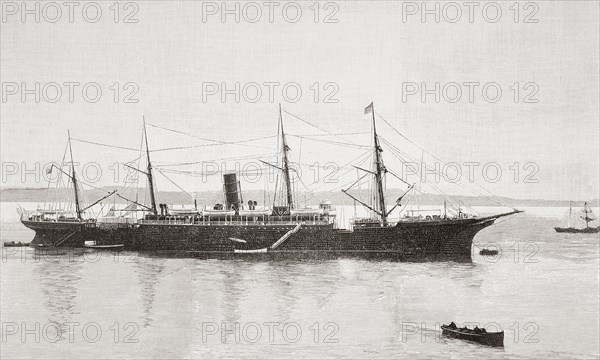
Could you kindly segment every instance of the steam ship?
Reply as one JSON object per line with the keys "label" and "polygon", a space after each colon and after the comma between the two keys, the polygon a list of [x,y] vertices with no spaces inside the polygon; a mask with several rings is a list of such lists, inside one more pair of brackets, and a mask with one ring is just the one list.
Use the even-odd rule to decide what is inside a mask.
{"label": "steam ship", "polygon": [[[121,245],[127,250],[157,252],[175,252],[213,256],[247,256],[260,255],[268,257],[286,256],[295,257],[361,257],[404,260],[470,260],[473,237],[483,229],[493,224],[495,220],[520,212],[515,210],[484,217],[460,212],[451,216],[447,212],[424,216],[408,214],[395,221],[390,221],[390,213],[401,206],[404,196],[415,187],[400,178],[409,187],[390,209],[386,204],[384,178],[390,172],[384,165],[380,138],[377,132],[374,107],[372,102],[363,112],[372,116],[371,170],[357,167],[372,184],[372,203],[361,200],[348,188],[341,191],[370,211],[371,217],[352,220],[349,229],[338,228],[336,221],[336,209],[328,202],[321,202],[318,208],[303,208],[295,205],[292,184],[288,145],[280,105],[278,140],[281,161],[276,164],[262,162],[280,173],[282,178],[283,202],[278,205],[259,207],[256,201],[243,202],[241,186],[235,173],[223,174],[224,203],[207,208],[172,209],[166,204],[157,204],[153,172],[145,121],[143,134],[147,167],[143,170],[132,168],[147,178],[150,204],[146,205],[117,193],[111,192],[85,208],[80,202],[78,178],[73,165],[69,172],[56,167],[72,184],[76,212],[71,216],[61,209],[29,211],[19,210],[22,224],[36,232],[31,246],[80,247],[90,243],[100,246]],[[87,210],[110,196],[117,196],[129,202],[127,208],[112,212],[107,216],[95,219],[85,215]],[[143,212],[143,217],[137,220],[126,215]],[[69,153],[73,164],[71,140],[69,135]]]}

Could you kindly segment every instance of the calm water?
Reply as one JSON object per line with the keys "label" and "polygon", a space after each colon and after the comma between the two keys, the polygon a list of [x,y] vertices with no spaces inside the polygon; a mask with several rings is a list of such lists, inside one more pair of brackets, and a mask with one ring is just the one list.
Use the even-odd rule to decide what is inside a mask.
{"label": "calm water", "polygon": [[[565,208],[530,208],[523,214],[482,231],[475,238],[475,243],[501,249],[501,256],[481,257],[475,247],[473,263],[403,263],[347,259],[314,262],[290,261],[209,260],[153,257],[135,253],[112,254],[89,251],[67,251],[47,254],[28,248],[2,248],[1,285],[2,358],[291,358],[527,358],[599,358],[599,235],[556,234],[553,230]],[[461,324],[465,322],[495,323],[505,331],[505,347],[501,349],[488,348],[456,340],[440,338],[435,323],[453,321]],[[34,234],[18,224],[15,204],[1,203],[1,241],[30,241]]]}

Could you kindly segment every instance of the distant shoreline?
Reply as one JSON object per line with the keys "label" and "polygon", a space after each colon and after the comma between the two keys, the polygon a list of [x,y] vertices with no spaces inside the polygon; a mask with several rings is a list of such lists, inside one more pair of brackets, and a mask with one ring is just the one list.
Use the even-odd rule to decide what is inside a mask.
{"label": "distant shoreline", "polygon": [[[451,195],[447,197],[461,202],[466,206],[500,206],[504,205],[512,207],[569,207],[569,200],[518,199],[503,197],[490,198],[484,197],[457,195]],[[58,193],[56,189],[37,188],[8,188],[0,190],[0,202],[36,202],[43,203],[47,200],[57,199]],[[326,192],[318,192],[311,195],[300,193],[298,197],[300,204],[304,205],[304,197],[312,199],[306,203],[309,205],[317,205],[317,200],[328,201],[336,205],[353,205],[353,201],[342,193]],[[157,202],[179,205],[190,205],[195,202],[189,195],[183,192],[157,192]],[[216,190],[211,192],[198,192],[192,194],[198,205],[211,205],[222,200],[222,194]],[[126,189],[118,187],[107,187],[95,190],[84,190],[82,194],[83,200],[94,201],[105,195],[110,191],[116,190],[124,194]],[[421,194],[418,202],[423,205],[438,205],[443,203],[445,196],[437,194]],[[244,199],[253,199],[261,203],[264,195],[263,191],[252,190],[243,192]],[[397,189],[389,189],[386,195],[386,200],[392,205],[404,191]],[[587,199],[589,200],[573,200],[573,206],[581,206],[586,201],[591,206],[596,207],[600,206],[600,199]],[[138,190],[137,197],[142,201],[146,196],[146,189],[142,188]],[[66,195],[64,188],[60,193],[63,200]],[[125,201],[117,198],[115,203],[125,203]],[[134,192],[133,197],[137,195]]]}

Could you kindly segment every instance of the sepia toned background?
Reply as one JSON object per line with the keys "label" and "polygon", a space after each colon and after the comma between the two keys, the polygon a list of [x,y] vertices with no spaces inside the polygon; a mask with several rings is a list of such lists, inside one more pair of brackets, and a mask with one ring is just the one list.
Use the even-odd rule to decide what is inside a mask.
{"label": "sepia toned background", "polygon": [[[461,17],[455,23],[456,9],[444,2],[431,2],[425,10],[419,2],[351,1],[321,3],[317,14],[314,2],[293,2],[303,10],[299,18],[285,2],[277,3],[269,19],[268,7],[260,5],[261,18],[255,22],[257,12],[245,2],[227,2],[230,13],[224,17],[221,2],[165,1],[141,1],[119,4],[118,23],[112,2],[96,2],[102,12],[98,22],[91,23],[96,7],[89,7],[87,18],[82,15],[83,2],[75,9],[72,23],[66,7],[56,24],[48,22],[56,17],[52,9],[40,9],[40,22],[36,24],[34,15],[13,14],[11,6],[4,10],[1,28],[1,72],[4,92],[1,107],[1,161],[19,163],[18,175],[3,178],[2,187],[45,186],[45,182],[21,174],[23,162],[32,169],[35,162],[61,161],[68,130],[76,138],[138,149],[143,115],[147,122],[212,139],[232,141],[277,134],[278,106],[333,133],[370,132],[369,116],[363,114],[364,107],[374,100],[377,112],[403,134],[446,162],[496,162],[503,171],[500,181],[484,185],[499,196],[534,199],[589,200],[598,197],[599,150],[598,3],[594,1],[517,3],[501,2],[482,13],[485,1],[471,11],[459,2]],[[76,143],[74,147],[77,162],[100,162],[106,175],[113,160],[131,157],[128,152]],[[68,98],[68,88],[61,84],[63,95],[58,102],[35,101],[35,94],[20,98],[24,89],[51,83],[77,82],[72,103]],[[455,104],[442,95],[437,103],[434,95],[421,96],[425,89],[435,89],[436,84],[458,83],[464,94]],[[261,84],[262,96],[256,103],[242,93],[238,103],[232,93],[221,98],[224,88],[235,89],[235,84]],[[150,128],[151,148],[164,148],[190,140]],[[199,150],[157,154],[163,161],[207,159],[216,156]],[[103,93],[95,104],[85,100],[80,91],[84,84],[98,83]],[[503,95],[494,103],[486,100],[480,91],[487,82],[499,84]],[[286,101],[281,88],[290,82],[300,85],[303,94],[297,102]],[[198,181],[182,179],[186,191],[207,190]],[[288,132],[306,132],[306,125],[289,119]],[[341,148],[331,158],[344,164],[352,158]],[[536,163],[535,183],[522,182],[535,168],[523,169],[526,163]],[[214,95],[206,95],[206,83],[226,84]],[[381,136],[390,136],[400,148],[411,145],[384,129]],[[478,83],[472,102],[468,97],[465,81]],[[420,85],[416,95],[405,95],[407,83]],[[266,82],[278,82],[271,100],[267,95]],[[27,83],[10,96],[7,83]],[[105,176],[95,185],[110,185],[112,176]],[[160,185],[161,190],[178,190],[166,181]],[[423,16],[427,9],[435,10],[436,3],[440,12]],[[508,169],[517,162],[521,173]],[[368,144],[368,136],[355,140]],[[263,144],[275,148],[275,140]]]}

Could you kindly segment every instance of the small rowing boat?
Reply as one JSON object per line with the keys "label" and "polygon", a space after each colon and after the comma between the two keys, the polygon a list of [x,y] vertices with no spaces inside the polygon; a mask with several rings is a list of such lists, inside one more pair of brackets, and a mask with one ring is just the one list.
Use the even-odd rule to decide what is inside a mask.
{"label": "small rowing boat", "polygon": [[448,325],[442,325],[441,327],[443,335],[454,338],[476,342],[483,345],[499,347],[503,347],[504,331],[496,332],[487,332],[484,328],[480,329],[476,325],[475,329],[468,329],[467,327],[459,328],[452,322]]}
{"label": "small rowing boat", "polygon": [[124,248],[124,244],[112,244],[100,245],[96,245],[95,241],[86,241],[84,245],[85,248],[88,248],[100,250],[121,250]]}
{"label": "small rowing boat", "polygon": [[26,247],[30,245],[30,243],[24,243],[18,242],[16,243],[13,241],[9,242],[4,242],[3,245],[5,247]]}
{"label": "small rowing boat", "polygon": [[487,256],[492,255],[496,255],[498,254],[498,250],[492,249],[487,249],[483,248],[479,253],[481,255]]}

